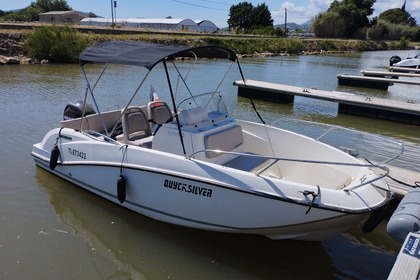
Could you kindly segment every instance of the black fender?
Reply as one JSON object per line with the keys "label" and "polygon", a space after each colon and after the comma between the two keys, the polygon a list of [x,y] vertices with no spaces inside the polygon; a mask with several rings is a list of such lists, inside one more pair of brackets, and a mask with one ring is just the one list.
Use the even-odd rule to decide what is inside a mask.
{"label": "black fender", "polygon": [[58,164],[58,159],[60,155],[60,151],[57,145],[54,145],[54,146],[51,152],[49,165],[50,169],[50,170],[54,170]]}
{"label": "black fender", "polygon": [[125,177],[122,174],[118,177],[117,182],[117,195],[118,199],[121,204],[124,203],[124,202],[126,198],[126,181]]}

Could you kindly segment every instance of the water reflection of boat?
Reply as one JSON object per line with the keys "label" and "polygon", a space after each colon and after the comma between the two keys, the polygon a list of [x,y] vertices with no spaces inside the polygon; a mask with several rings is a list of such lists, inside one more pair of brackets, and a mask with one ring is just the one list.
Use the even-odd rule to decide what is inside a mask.
{"label": "water reflection of boat", "polygon": [[[312,138],[264,124],[233,119],[228,113],[221,94],[217,90],[203,93],[193,93],[187,82],[187,74],[183,73],[176,63],[179,58],[219,58],[239,64],[235,53],[231,49],[210,46],[193,48],[124,42],[106,42],[84,50],[80,56],[81,66],[87,82],[85,101],[81,102],[81,116],[77,115],[77,106],[66,107],[65,114],[66,119],[60,123],[60,127],[49,131],[41,142],[34,145],[32,153],[37,165],[71,182],[139,213],[155,219],[183,226],[214,231],[262,235],[273,239],[324,240],[347,229],[371,215],[382,212],[392,197],[391,192],[382,178],[389,172],[383,166],[365,163],[347,153]],[[108,64],[136,65],[149,70],[124,109],[104,112],[99,111],[93,91],[103,74],[92,84],[85,70],[92,63],[106,63],[104,71],[109,69]],[[161,98],[139,106],[131,106],[132,102],[156,64],[162,64],[166,74],[171,110]],[[90,110],[85,106],[88,95],[96,106]],[[368,222],[366,229],[371,230],[374,226]],[[177,78],[170,75],[172,69]],[[178,94],[180,87],[185,91]],[[217,81],[216,88],[222,83]]]}
{"label": "water reflection of boat", "polygon": [[[74,233],[83,237],[92,247],[86,251],[92,252],[92,261],[90,265],[95,266],[98,274],[103,278],[146,279],[277,279],[280,275],[287,279],[313,279],[314,275],[323,279],[335,279],[331,260],[320,243],[311,243],[292,241],[277,242],[272,240],[255,236],[226,234],[202,231],[175,226],[150,219],[103,200],[80,189],[40,168],[36,168],[36,176],[38,183],[49,196],[49,203],[60,221],[73,229]],[[310,269],[302,269],[302,259],[311,264]]]}

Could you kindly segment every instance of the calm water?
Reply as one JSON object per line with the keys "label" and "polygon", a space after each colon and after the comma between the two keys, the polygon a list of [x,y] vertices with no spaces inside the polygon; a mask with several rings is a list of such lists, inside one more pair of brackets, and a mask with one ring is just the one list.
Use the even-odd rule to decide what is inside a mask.
{"label": "calm water", "polygon": [[[67,103],[82,98],[84,91],[84,81],[77,65],[21,65],[0,67],[0,249],[0,279],[385,279],[391,270],[400,246],[387,236],[385,221],[372,233],[362,235],[360,225],[323,243],[288,241],[273,241],[266,238],[215,233],[183,228],[154,221],[119,207],[78,188],[36,167],[30,155],[32,144],[40,141],[45,133],[56,126]],[[336,75],[342,73],[359,74],[360,69],[386,70],[389,58],[395,54],[405,57],[409,52],[373,52],[361,54],[287,57],[241,60],[246,78],[322,89],[358,92],[369,96],[420,102],[418,87],[394,85],[387,92],[338,87]],[[339,125],[383,136],[406,144],[406,153],[395,164],[420,172],[419,148],[420,144],[420,127],[342,115],[337,116],[337,106],[331,103],[297,98],[294,105],[281,105],[264,102],[255,102],[267,124],[281,117],[289,117]],[[116,74],[106,77],[106,86],[96,88],[101,93],[100,108],[123,103],[119,99],[127,98],[135,89],[141,73],[133,69],[126,70],[117,68]],[[240,77],[228,75],[220,91],[232,93],[232,98],[227,100],[234,114],[244,119],[257,120],[247,100],[235,97],[236,89],[230,85]],[[211,68],[187,78],[191,81],[202,78],[198,82],[207,84],[207,77],[221,75],[221,65],[217,62],[207,62]],[[161,85],[162,69],[157,69],[158,75],[150,77],[151,83],[161,97],[165,97],[165,86]],[[388,154],[393,148],[380,144],[379,153]],[[372,142],[363,148],[369,152],[378,143]],[[336,135],[336,143],[348,138],[344,135]],[[148,97],[148,84],[144,93],[143,101]],[[182,68],[187,70],[190,63],[185,63]],[[100,70],[93,67],[93,72],[98,74]]]}

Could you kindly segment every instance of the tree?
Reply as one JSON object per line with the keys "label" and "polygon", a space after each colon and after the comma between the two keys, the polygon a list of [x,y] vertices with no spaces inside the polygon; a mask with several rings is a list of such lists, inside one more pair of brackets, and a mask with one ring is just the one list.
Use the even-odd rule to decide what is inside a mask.
{"label": "tree", "polygon": [[38,8],[44,12],[57,11],[66,11],[71,10],[71,7],[67,4],[66,0],[36,0],[36,2],[32,2],[30,6]]}
{"label": "tree", "polygon": [[269,11],[268,6],[264,3],[260,4],[254,8],[253,9],[251,13],[251,28],[257,28],[272,27],[273,25],[273,20],[271,16],[271,12]]}
{"label": "tree", "polygon": [[273,20],[270,12],[267,5],[264,3],[259,5],[255,8],[251,3],[245,2],[241,2],[237,5],[232,5],[230,8],[229,17],[227,23],[231,29],[239,29],[248,30],[260,28],[271,27],[273,26]]}
{"label": "tree", "polygon": [[237,5],[232,5],[230,8],[229,17],[227,22],[230,29],[231,28],[236,29],[240,28],[245,29],[250,29],[251,27],[251,14],[253,9],[253,5],[250,3],[246,2],[242,2]]}
{"label": "tree", "polygon": [[63,11],[72,10],[65,0],[37,0],[36,2],[32,2],[28,7],[24,8],[17,12],[13,12],[8,14],[4,17],[5,20],[16,21],[35,21],[39,20],[39,14],[42,13],[52,11]]}
{"label": "tree", "polygon": [[[341,0],[343,1],[334,0],[327,11],[316,16],[313,25],[313,30],[318,37],[328,37],[351,38],[357,34],[359,30],[369,26],[369,21],[368,17],[373,13],[373,5],[376,0]],[[339,26],[334,25],[334,22],[338,22]]]}
{"label": "tree", "polygon": [[343,18],[341,17],[339,13],[335,12],[328,12],[317,15],[312,24],[312,28],[317,37],[324,38],[338,38],[342,37],[346,32],[347,25]]}
{"label": "tree", "polygon": [[415,18],[412,17],[410,13],[409,13],[405,10],[405,6],[406,2],[405,1],[402,7],[403,8],[390,9],[385,11],[379,15],[378,19],[387,22],[395,24],[409,25],[410,27],[416,26],[416,22]]}
{"label": "tree", "polygon": [[36,7],[30,6],[27,7],[17,12],[12,12],[3,17],[5,20],[10,21],[35,21],[39,19],[39,14],[43,12],[43,11]]}

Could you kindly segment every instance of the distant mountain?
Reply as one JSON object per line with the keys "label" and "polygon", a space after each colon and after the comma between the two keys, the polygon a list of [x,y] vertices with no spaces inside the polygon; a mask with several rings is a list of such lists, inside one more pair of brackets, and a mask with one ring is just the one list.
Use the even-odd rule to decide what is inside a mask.
{"label": "distant mountain", "polygon": [[[289,31],[297,30],[297,29],[306,31],[310,31],[309,30],[312,24],[312,20],[309,20],[301,24],[297,24],[292,22],[289,23],[288,21],[287,25]],[[284,24],[277,24],[279,25],[275,25],[272,27],[277,28],[284,29]],[[220,30],[229,31],[229,27],[225,27],[223,28]]]}
{"label": "distant mountain", "polygon": [[[289,23],[288,21],[287,26],[289,30],[289,31],[298,30],[296,29],[303,30],[309,30],[311,26],[312,22],[313,21],[309,20],[301,24],[297,24],[292,22]],[[275,29],[276,28],[284,29],[284,24],[274,25]]]}
{"label": "distant mountain", "polygon": [[13,9],[15,10],[5,11],[3,12],[8,12],[17,13],[21,11],[23,9]]}

